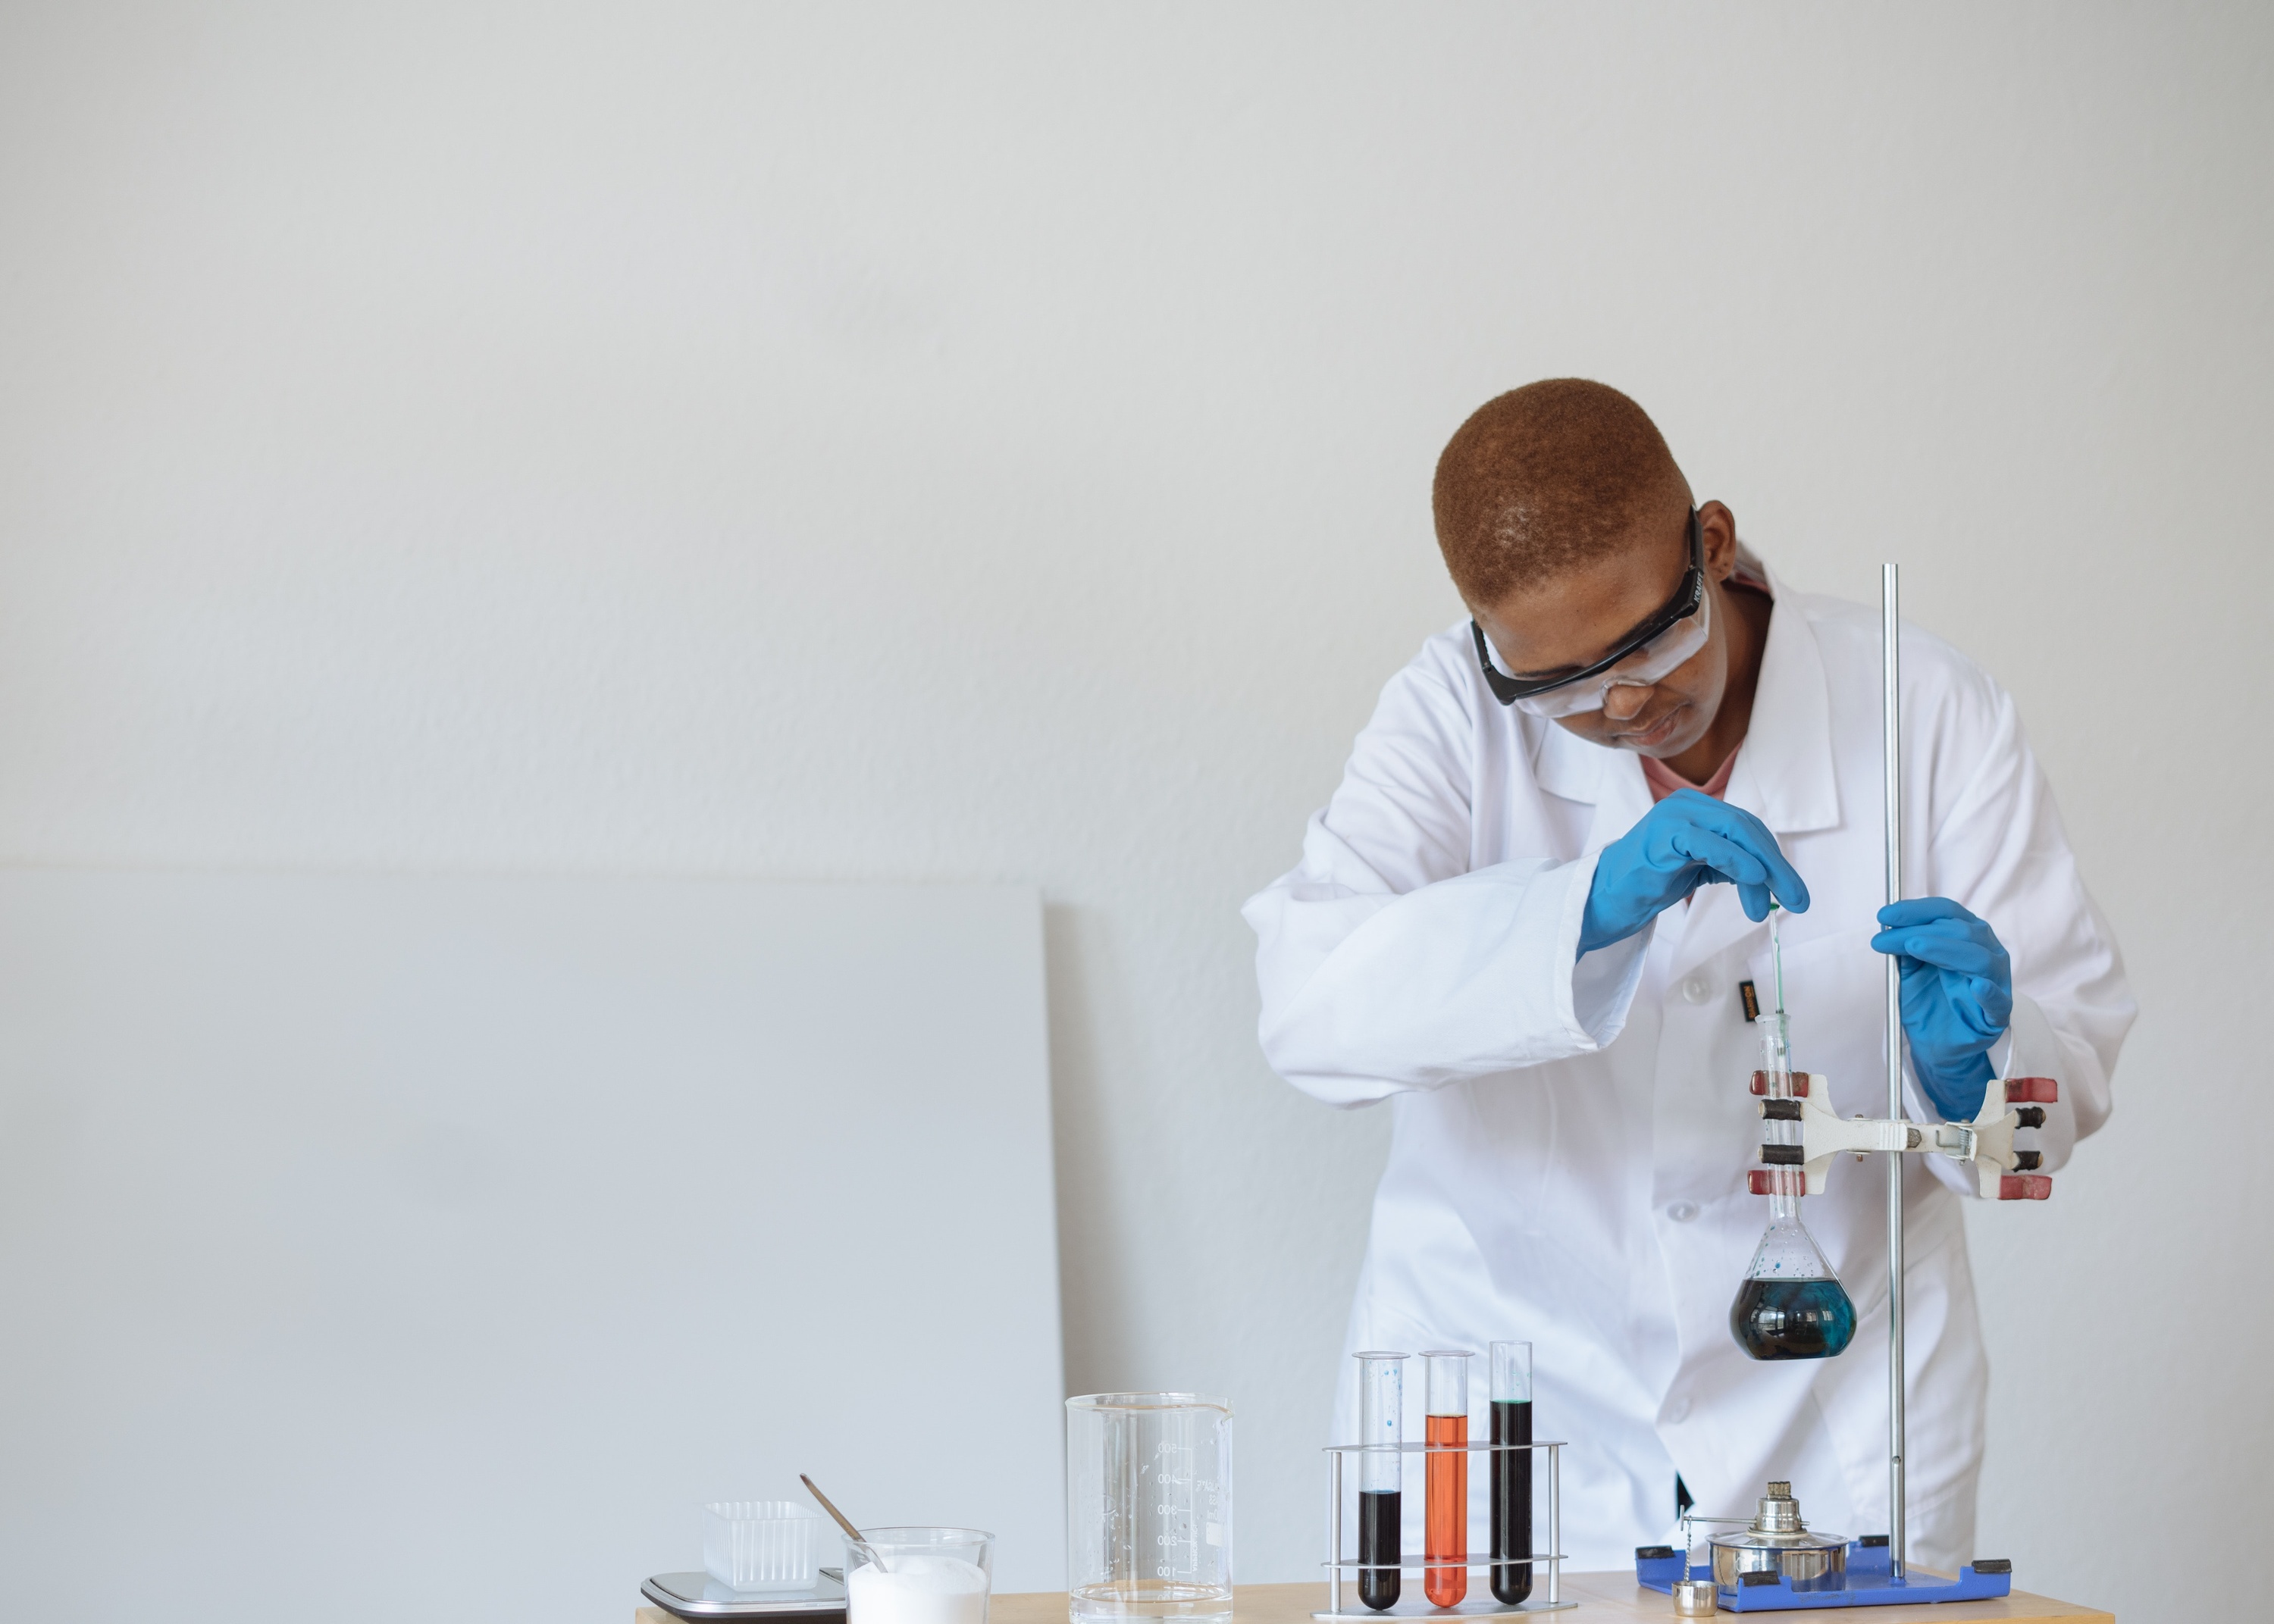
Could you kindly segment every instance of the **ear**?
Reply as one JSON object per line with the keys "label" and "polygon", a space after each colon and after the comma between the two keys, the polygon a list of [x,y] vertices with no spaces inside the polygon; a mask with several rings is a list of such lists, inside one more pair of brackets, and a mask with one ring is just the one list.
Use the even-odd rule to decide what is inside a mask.
{"label": "ear", "polygon": [[1705,569],[1709,578],[1717,583],[1728,581],[1737,565],[1737,538],[1734,515],[1726,505],[1715,500],[1702,503],[1698,509]]}

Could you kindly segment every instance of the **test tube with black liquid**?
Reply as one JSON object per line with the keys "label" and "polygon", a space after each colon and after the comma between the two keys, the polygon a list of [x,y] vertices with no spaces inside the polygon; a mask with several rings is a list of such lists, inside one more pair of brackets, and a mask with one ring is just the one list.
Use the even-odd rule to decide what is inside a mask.
{"label": "test tube with black liquid", "polygon": [[[1532,1590],[1532,1570],[1528,1559],[1532,1558],[1532,1451],[1527,1448],[1498,1448],[1490,1452],[1491,1590],[1497,1600],[1511,1605],[1525,1601]],[[1532,1440],[1532,1348],[1528,1341],[1490,1343],[1490,1441],[1495,1445],[1529,1445]]]}
{"label": "test tube with black liquid", "polygon": [[1403,1393],[1402,1362],[1409,1356],[1397,1352],[1361,1352],[1355,1356],[1359,1363],[1360,1440],[1359,1515],[1360,1563],[1359,1590],[1362,1603],[1379,1612],[1395,1605],[1401,1595]]}

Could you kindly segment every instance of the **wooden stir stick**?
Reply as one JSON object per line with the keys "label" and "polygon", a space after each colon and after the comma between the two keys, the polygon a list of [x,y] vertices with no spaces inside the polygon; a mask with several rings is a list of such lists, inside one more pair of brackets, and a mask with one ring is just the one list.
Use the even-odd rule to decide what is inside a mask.
{"label": "wooden stir stick", "polygon": [[851,1522],[817,1486],[809,1477],[801,1473],[801,1481],[815,1499],[854,1543],[870,1552],[871,1560],[880,1572],[890,1572],[880,1553],[866,1540],[861,1530]]}

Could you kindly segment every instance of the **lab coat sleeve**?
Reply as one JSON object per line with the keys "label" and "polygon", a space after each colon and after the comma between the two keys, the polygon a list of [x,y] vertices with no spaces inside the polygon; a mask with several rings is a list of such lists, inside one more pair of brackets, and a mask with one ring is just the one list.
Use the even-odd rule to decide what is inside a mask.
{"label": "lab coat sleeve", "polygon": [[[2099,1128],[2112,1108],[2112,1079],[2120,1047],[2137,1012],[2112,934],[2082,883],[2048,785],[2024,738],[2010,696],[1975,673],[1979,687],[1968,708],[1984,718],[1979,726],[1942,729],[1931,752],[1936,778],[1954,787],[1948,798],[1937,794],[1928,868],[1935,891],[1954,898],[1989,922],[2008,951],[2014,975],[2014,1009],[2007,1034],[1991,1053],[2000,1076],[2047,1076],[2058,1081],[2059,1098],[2034,1137],[2047,1172],[2065,1165],[2077,1140]],[[1957,742],[1971,734],[1979,749]]]}
{"label": "lab coat sleeve", "polygon": [[1251,899],[1242,912],[1257,934],[1261,1045],[1276,1071],[1319,1099],[1343,1107],[1595,1051],[1617,1036],[1639,980],[1648,931],[1580,959],[1577,944],[1596,857],[1520,859],[1470,870],[1469,752],[1473,734],[1461,700],[1427,665],[1418,661],[1391,682],[1358,743],[1335,799],[1310,820],[1299,867]]}

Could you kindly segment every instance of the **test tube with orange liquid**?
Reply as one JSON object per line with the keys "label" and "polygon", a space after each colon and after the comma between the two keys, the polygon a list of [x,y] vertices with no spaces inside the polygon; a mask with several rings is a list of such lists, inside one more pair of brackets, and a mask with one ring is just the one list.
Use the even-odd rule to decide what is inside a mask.
{"label": "test tube with orange liquid", "polygon": [[1468,1470],[1468,1361],[1474,1356],[1467,1350],[1425,1351],[1427,1407],[1425,1424],[1425,1595],[1431,1605],[1449,1608],[1464,1601],[1466,1592]]}

